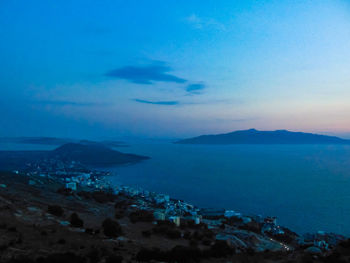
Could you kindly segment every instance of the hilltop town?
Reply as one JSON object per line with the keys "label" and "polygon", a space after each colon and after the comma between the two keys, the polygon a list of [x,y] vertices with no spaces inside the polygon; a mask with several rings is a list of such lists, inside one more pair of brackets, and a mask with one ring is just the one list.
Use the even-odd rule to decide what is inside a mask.
{"label": "hilltop town", "polygon": [[[24,169],[0,173],[0,209],[2,213],[0,224],[0,262],[22,262],[29,257],[34,262],[54,262],[52,256],[64,258],[66,262],[141,262],[145,261],[194,262],[212,262],[243,261],[247,258],[254,260],[263,257],[268,262],[281,262],[300,261],[308,259],[318,261],[331,256],[341,242],[346,242],[346,238],[336,234],[320,232],[301,236],[284,227],[279,226],[275,217],[248,216],[232,210],[203,208],[199,208],[185,201],[174,199],[167,195],[122,185],[114,186],[109,181],[110,172],[90,169],[76,161],[64,161],[52,158],[26,164]],[[91,253],[95,253],[96,261],[90,259]]]}

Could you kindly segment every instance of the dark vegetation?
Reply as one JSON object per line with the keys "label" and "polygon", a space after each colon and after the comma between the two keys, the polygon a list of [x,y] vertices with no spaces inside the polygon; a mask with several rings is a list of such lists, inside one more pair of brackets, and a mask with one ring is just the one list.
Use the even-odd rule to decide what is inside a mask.
{"label": "dark vegetation", "polygon": [[102,224],[103,231],[106,236],[112,238],[120,236],[122,234],[122,230],[120,224],[116,221],[109,218],[108,218],[104,220]]}
{"label": "dark vegetation", "polygon": [[84,224],[83,220],[79,217],[77,213],[72,213],[70,217],[70,223],[72,227],[75,227],[80,228],[84,226]]}

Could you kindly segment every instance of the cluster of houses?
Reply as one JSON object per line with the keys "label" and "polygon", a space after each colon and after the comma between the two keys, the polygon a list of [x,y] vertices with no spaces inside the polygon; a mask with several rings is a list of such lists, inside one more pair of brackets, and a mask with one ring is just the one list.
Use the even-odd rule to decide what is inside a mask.
{"label": "cluster of houses", "polygon": [[[101,171],[95,170],[91,171],[84,166],[78,162],[72,161],[68,161],[66,162],[59,159],[51,158],[49,159],[44,159],[39,162],[27,163],[24,172],[27,176],[34,176],[46,178],[55,179],[59,178],[65,185],[66,188],[76,191],[79,186],[85,186],[90,187],[95,189],[104,190],[112,188],[110,184],[105,178],[105,177],[111,174],[105,171]],[[29,183],[35,184],[35,182],[31,179]]]}
{"label": "cluster of houses", "polygon": [[111,189],[111,185],[109,181],[107,180],[106,180],[105,176],[97,175],[93,173],[81,173],[71,177],[64,177],[60,179],[65,183],[66,188],[75,191],[77,190],[77,186],[84,186],[92,188],[98,190],[107,190]]}
{"label": "cluster of houses", "polygon": [[117,186],[114,190],[114,194],[123,194],[132,197],[137,200],[136,204],[139,204],[135,206],[139,209],[153,211],[154,216],[155,220],[168,220],[174,223],[175,225],[180,226],[182,222],[189,220],[193,220],[195,224],[201,224],[201,217],[198,213],[199,209],[188,203],[181,200],[177,200],[171,199],[169,195],[161,194],[144,190],[140,188],[134,188],[126,186]]}

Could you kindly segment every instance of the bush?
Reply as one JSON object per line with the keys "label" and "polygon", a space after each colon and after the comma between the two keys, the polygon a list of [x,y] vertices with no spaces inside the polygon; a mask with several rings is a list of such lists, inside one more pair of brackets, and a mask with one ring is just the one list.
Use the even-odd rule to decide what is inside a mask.
{"label": "bush", "polygon": [[130,212],[129,218],[132,223],[141,222],[150,222],[154,221],[154,216],[152,212],[150,211],[142,210],[138,210],[131,213]]}
{"label": "bush", "polygon": [[63,215],[64,213],[64,211],[62,207],[58,205],[49,205],[48,208],[47,212],[53,215],[58,216],[59,216],[59,217]]}
{"label": "bush", "polygon": [[122,230],[120,224],[116,221],[113,220],[109,218],[108,218],[103,221],[102,225],[104,233],[106,236],[111,238],[113,237],[117,237],[122,234]]}
{"label": "bush", "polygon": [[72,227],[83,227],[84,223],[82,219],[77,215],[79,214],[73,213],[72,213],[70,217],[70,223]]}

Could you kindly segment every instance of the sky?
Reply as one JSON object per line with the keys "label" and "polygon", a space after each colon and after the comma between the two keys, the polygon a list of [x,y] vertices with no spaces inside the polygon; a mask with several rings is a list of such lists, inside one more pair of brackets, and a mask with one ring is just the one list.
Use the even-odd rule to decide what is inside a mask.
{"label": "sky", "polygon": [[261,130],[285,129],[350,137],[350,2],[346,0],[287,0],[283,1],[247,0],[198,1],[194,0],[161,1],[71,0],[50,1],[44,0],[0,0],[0,136],[49,136],[83,138],[116,138],[125,136],[145,138],[178,138],[253,128]]}

